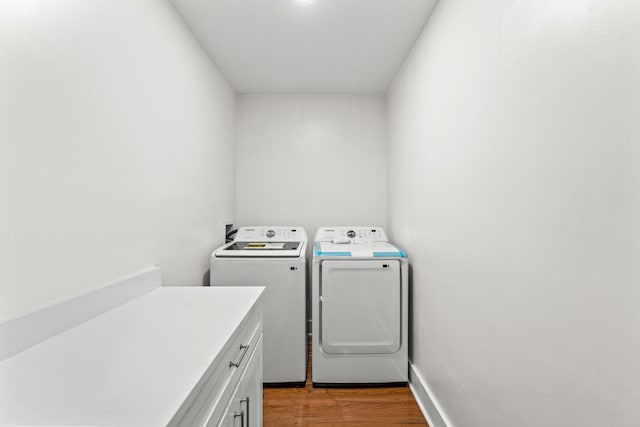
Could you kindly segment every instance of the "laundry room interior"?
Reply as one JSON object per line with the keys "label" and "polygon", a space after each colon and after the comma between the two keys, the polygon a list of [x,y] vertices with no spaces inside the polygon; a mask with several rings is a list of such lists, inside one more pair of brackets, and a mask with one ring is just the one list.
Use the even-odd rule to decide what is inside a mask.
{"label": "laundry room interior", "polygon": [[[0,13],[0,425],[427,425],[431,427],[639,426],[640,415],[640,2],[579,0],[1,0]],[[226,258],[252,257],[256,263],[236,270],[267,278],[278,259],[301,280],[295,302],[286,289],[275,309],[269,283],[216,284],[216,273],[238,267]],[[369,266],[395,274],[393,293],[369,294]],[[268,380],[270,370],[298,351],[302,377]],[[272,333],[295,325],[296,349],[289,352]],[[321,309],[342,296],[358,302],[322,314]],[[325,338],[335,332],[334,355],[318,329],[326,326]],[[360,270],[330,284],[335,270]],[[278,312],[281,323],[271,328],[270,311]],[[376,325],[369,335],[360,329],[367,322]],[[398,333],[383,343],[389,327]],[[364,343],[339,346],[351,338]],[[400,392],[410,403],[399,407]],[[342,308],[344,317],[328,320]]]}

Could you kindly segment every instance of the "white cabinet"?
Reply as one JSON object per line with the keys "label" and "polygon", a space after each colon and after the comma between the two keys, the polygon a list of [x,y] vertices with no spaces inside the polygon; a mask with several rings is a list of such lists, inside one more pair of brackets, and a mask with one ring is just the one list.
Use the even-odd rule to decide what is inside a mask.
{"label": "white cabinet", "polygon": [[191,287],[175,288],[163,287],[147,293],[69,329],[0,362],[0,425],[115,425],[123,427],[154,427],[161,426],[200,427],[220,424],[226,413],[240,414],[232,425],[245,427],[262,425],[262,288],[240,287]]}
{"label": "white cabinet", "polygon": [[263,376],[262,371],[262,339],[260,339],[257,346],[252,354],[227,406],[222,416],[219,421],[211,420],[207,423],[207,427],[253,427],[262,426],[262,380]]}
{"label": "white cabinet", "polygon": [[185,403],[169,423],[168,427],[187,426],[212,426],[223,425],[245,427],[249,425],[260,426],[262,417],[262,384],[263,380],[262,369],[263,354],[262,341],[262,310],[260,305],[250,310],[242,323],[232,335],[203,378],[194,389]]}

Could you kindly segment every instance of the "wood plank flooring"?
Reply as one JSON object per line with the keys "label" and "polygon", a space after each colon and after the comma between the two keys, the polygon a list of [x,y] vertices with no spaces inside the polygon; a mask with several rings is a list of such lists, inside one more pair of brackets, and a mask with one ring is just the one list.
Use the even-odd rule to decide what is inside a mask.
{"label": "wood plank flooring", "polygon": [[276,426],[363,426],[428,426],[408,386],[352,389],[334,388],[313,388],[311,378],[311,350],[307,370],[307,380],[304,388],[264,388],[263,414],[265,427]]}

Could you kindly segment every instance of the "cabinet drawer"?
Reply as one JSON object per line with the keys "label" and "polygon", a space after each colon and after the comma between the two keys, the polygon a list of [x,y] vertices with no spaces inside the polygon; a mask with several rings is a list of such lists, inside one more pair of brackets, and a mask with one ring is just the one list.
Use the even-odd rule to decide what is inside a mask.
{"label": "cabinet drawer", "polygon": [[225,345],[208,369],[181,408],[172,419],[168,426],[202,426],[208,419],[217,419],[222,414],[245,367],[262,333],[262,311],[259,307],[251,311]]}

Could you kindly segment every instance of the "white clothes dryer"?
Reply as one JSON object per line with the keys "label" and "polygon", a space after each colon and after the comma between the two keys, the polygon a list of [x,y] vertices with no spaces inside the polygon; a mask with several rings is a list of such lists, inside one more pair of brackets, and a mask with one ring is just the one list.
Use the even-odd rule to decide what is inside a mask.
{"label": "white clothes dryer", "polygon": [[233,241],[212,252],[210,264],[210,286],[266,286],[263,301],[263,375],[265,385],[284,385],[303,386],[306,380],[308,346],[306,333],[307,237],[305,230],[301,227],[277,226],[261,226],[257,227],[240,227]]}
{"label": "white clothes dryer", "polygon": [[312,265],[312,380],[315,386],[406,383],[408,379],[408,259],[406,253],[389,242],[383,229],[379,227],[320,227],[315,236]]}

